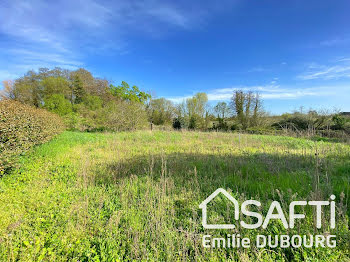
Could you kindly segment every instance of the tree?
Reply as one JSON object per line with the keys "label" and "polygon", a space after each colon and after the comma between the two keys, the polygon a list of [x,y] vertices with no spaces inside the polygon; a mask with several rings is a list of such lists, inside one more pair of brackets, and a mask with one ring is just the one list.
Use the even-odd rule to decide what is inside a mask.
{"label": "tree", "polygon": [[258,93],[256,93],[254,97],[253,95],[253,113],[251,121],[251,125],[254,126],[259,126],[261,123],[259,121],[263,112],[262,105],[262,103],[260,97]]}
{"label": "tree", "polygon": [[75,81],[79,79],[79,84],[86,94],[97,95],[97,93],[95,83],[95,79],[91,73],[85,69],[81,68],[77,70],[72,72],[71,74],[71,78]]}
{"label": "tree", "polygon": [[94,77],[91,72],[90,72],[83,68],[79,69],[71,72],[67,75],[73,84],[75,89],[75,92],[79,94],[78,95],[76,103],[81,103],[81,101],[85,95],[90,95],[99,96],[105,100],[108,100],[110,92],[109,91],[109,83],[107,80]]}
{"label": "tree", "polygon": [[225,118],[230,112],[229,106],[228,106],[226,102],[218,102],[216,106],[215,105],[214,110],[217,114],[219,118],[225,119]]}
{"label": "tree", "polygon": [[231,99],[231,108],[235,113],[238,121],[242,128],[243,129],[247,129],[248,127],[252,127],[257,126],[260,116],[262,112],[262,103],[259,95],[252,92],[251,91],[245,92],[242,90],[236,90],[233,95]]}
{"label": "tree", "polygon": [[338,114],[337,114],[332,117],[332,122],[333,120],[334,124],[333,128],[337,130],[343,130],[347,121],[346,118]]}
{"label": "tree", "polygon": [[149,118],[150,122],[154,123],[156,125],[171,124],[173,118],[175,113],[175,108],[172,102],[164,98],[160,98],[158,99],[154,99],[150,101],[148,108]]}
{"label": "tree", "polygon": [[110,91],[112,95],[121,99],[135,102],[139,102],[143,104],[147,102],[151,97],[148,93],[138,90],[140,89],[136,86],[130,87],[128,83],[124,81],[123,80],[120,86],[118,86],[110,85]]}
{"label": "tree", "polygon": [[14,99],[23,103],[31,105],[36,107],[40,107],[42,104],[43,95],[42,92],[42,88],[40,84],[40,77],[36,72],[31,70],[26,73],[23,77],[16,79],[14,83],[13,90]]}
{"label": "tree", "polygon": [[54,77],[50,76],[41,80],[42,94],[44,99],[46,99],[56,94],[62,94],[66,99],[70,99],[71,95],[71,93],[68,80],[63,77],[59,76],[60,77]]}
{"label": "tree", "polygon": [[118,100],[116,101],[112,101],[107,104],[102,110],[102,115],[100,117],[105,120],[104,126],[109,130],[115,131],[134,130],[143,128],[147,126],[147,116],[143,106],[141,103],[122,100]]}
{"label": "tree", "polygon": [[71,94],[71,101],[72,105],[73,103],[77,104],[82,103],[83,100],[86,95],[86,91],[84,88],[83,82],[78,74],[74,74],[72,75]]}
{"label": "tree", "polygon": [[46,98],[45,97],[44,104],[44,108],[61,116],[63,116],[67,114],[72,112],[72,106],[70,102],[61,94],[53,94],[53,95]]}
{"label": "tree", "polygon": [[14,93],[14,81],[10,80],[6,80],[2,81],[4,89],[1,91],[0,92],[0,98],[7,99],[13,99],[15,98]]}
{"label": "tree", "polygon": [[236,114],[238,121],[242,126],[244,129],[245,123],[244,107],[245,99],[245,95],[243,91],[239,90],[238,90],[236,91],[235,91],[231,100],[231,106],[233,110]]}
{"label": "tree", "polygon": [[90,110],[94,111],[99,109],[102,108],[103,103],[102,99],[98,96],[90,95],[88,95],[84,97],[83,101],[82,101],[85,106]]}
{"label": "tree", "polygon": [[194,115],[196,115],[202,118],[206,117],[205,116],[208,99],[207,94],[205,93],[196,93],[192,98],[188,98],[186,101],[186,105],[189,118],[190,117]]}
{"label": "tree", "polygon": [[201,128],[205,127],[206,123],[205,118],[207,111],[207,106],[208,98],[206,93],[197,93],[191,98],[186,99],[186,103],[185,103],[187,115],[188,123],[188,127],[191,129]]}
{"label": "tree", "polygon": [[[17,79],[13,82],[9,81],[4,82],[5,91],[0,96],[10,98],[35,107],[41,107],[60,115],[63,116],[66,121],[72,129],[85,130],[100,130],[104,129],[117,130],[130,130],[139,128],[142,126],[147,126],[147,116],[146,105],[151,96],[148,93],[141,91],[135,86],[130,87],[126,82],[122,82],[121,86],[116,87],[109,84],[108,80],[96,78],[88,71],[82,68],[72,71],[59,68],[50,69],[46,68],[41,68],[36,71],[29,71],[23,76]],[[172,105],[170,101],[160,100],[161,110],[156,109],[158,116],[154,115],[154,118],[158,118],[160,122],[167,122],[171,123],[172,113]],[[155,108],[156,103],[152,104]]]}
{"label": "tree", "polygon": [[197,115],[192,115],[189,120],[189,123],[188,128],[192,130],[196,129],[198,126],[198,120],[196,116]]}

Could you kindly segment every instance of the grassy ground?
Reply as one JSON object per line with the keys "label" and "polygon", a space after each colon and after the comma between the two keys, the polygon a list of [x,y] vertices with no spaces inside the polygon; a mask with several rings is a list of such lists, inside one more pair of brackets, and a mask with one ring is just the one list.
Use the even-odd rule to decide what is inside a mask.
{"label": "grassy ground", "polygon": [[[105,134],[66,132],[48,143],[38,147],[21,158],[21,168],[0,179],[0,261],[71,261],[166,260],[201,260],[221,261],[230,260],[255,261],[296,260],[347,261],[350,256],[350,235],[348,219],[349,211],[348,207],[350,186],[350,145],[283,137],[216,133],[176,132],[144,132]],[[269,202],[279,200],[286,209],[291,200],[328,199],[333,192],[337,198],[337,228],[330,231],[325,216],[323,228],[317,232],[312,219],[306,219],[292,230],[285,230],[279,222],[273,222],[267,229],[247,230],[239,227],[233,232],[252,238],[257,234],[329,234],[337,234],[337,247],[333,249],[327,248],[243,249],[206,249],[202,247],[202,234],[225,235],[227,231],[204,230],[201,224],[201,211],[198,206],[206,197],[219,187],[227,189],[239,200],[253,198],[263,202],[262,212],[266,214]],[[210,216],[211,222],[228,221],[230,217],[225,200],[219,198]],[[314,211],[305,209],[306,214]]]}

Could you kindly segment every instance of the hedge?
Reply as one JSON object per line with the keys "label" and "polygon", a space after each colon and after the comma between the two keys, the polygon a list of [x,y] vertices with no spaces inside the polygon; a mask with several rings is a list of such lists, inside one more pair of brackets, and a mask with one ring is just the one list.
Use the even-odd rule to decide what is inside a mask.
{"label": "hedge", "polygon": [[64,125],[59,116],[42,109],[37,109],[12,100],[0,100],[0,176],[7,172],[10,168],[14,167],[18,156],[33,146],[39,144],[49,141],[54,136],[58,134],[64,130]]}

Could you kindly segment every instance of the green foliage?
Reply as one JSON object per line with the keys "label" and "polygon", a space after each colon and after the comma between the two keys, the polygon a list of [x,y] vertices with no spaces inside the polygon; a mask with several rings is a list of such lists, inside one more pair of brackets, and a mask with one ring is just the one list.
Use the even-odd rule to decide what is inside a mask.
{"label": "green foliage", "polygon": [[64,116],[63,119],[66,126],[68,130],[74,130],[85,131],[84,127],[83,129],[82,126],[82,122],[83,118],[77,113],[75,112],[71,112],[71,113]]}
{"label": "green foliage", "polygon": [[1,100],[0,103],[0,176],[2,175],[16,163],[17,156],[23,153],[31,147],[35,145],[43,143],[49,140],[57,134],[63,131],[64,126],[60,118],[56,115],[48,112],[42,109],[36,109],[12,100]]}
{"label": "green foliage", "polygon": [[190,130],[194,130],[194,129],[198,128],[198,118],[194,115],[192,115],[189,120],[189,124],[188,127]]}
{"label": "green foliage", "polygon": [[174,116],[175,110],[175,108],[172,102],[164,98],[161,98],[157,99],[153,99],[151,100],[147,109],[149,115],[149,119],[153,124],[158,125],[162,125],[169,124],[171,123]]}
{"label": "green foliage", "polygon": [[278,122],[273,124],[274,127],[278,127],[283,126],[281,127],[292,125],[296,127],[297,129],[301,130],[305,130],[308,128],[309,124],[309,122],[306,116],[306,115],[299,113],[296,113],[292,114],[283,114],[282,117],[283,118],[282,120]]}
{"label": "green foliage", "polygon": [[[209,119],[208,108],[208,103],[207,105],[208,99],[206,93],[197,93],[192,97],[187,99],[182,103],[177,105],[174,109],[174,113],[175,119],[174,117],[173,126],[176,122],[176,126],[180,126],[177,124],[181,123],[181,127],[188,128],[193,130],[196,129],[200,129],[204,130],[208,128]],[[176,121],[179,120],[180,122]]]}
{"label": "green foliage", "polygon": [[332,133],[331,130],[342,130],[347,131],[346,126],[348,121],[347,118],[338,114],[333,115],[321,112],[317,112],[313,110],[308,111],[310,112],[305,113],[301,112],[287,113],[283,114],[279,120],[274,122],[271,126],[280,129],[285,129],[289,128],[301,131],[308,130],[308,131],[312,130],[323,131],[328,133]]}
{"label": "green foliage", "polygon": [[187,113],[190,119],[193,115],[194,116],[202,118],[206,117],[205,116],[207,103],[208,102],[208,98],[206,94],[207,93],[197,93],[191,98],[186,99],[186,101]]}
{"label": "green foliage", "polygon": [[348,133],[346,134],[350,134],[350,121],[346,122],[344,125],[344,130]]}
{"label": "green foliage", "polygon": [[151,97],[148,93],[138,90],[140,89],[136,86],[131,87],[124,81],[123,80],[120,86],[118,86],[110,85],[110,91],[113,96],[120,98],[124,100],[135,102],[146,103]]}
{"label": "green foliage", "polygon": [[[56,68],[51,70],[44,68],[40,68],[38,72],[30,71],[13,82],[4,83],[7,87],[5,96],[29,105],[46,109],[59,115],[64,117],[65,122],[70,130],[88,131],[109,130],[134,130],[142,127],[147,126],[146,102],[150,99],[150,95],[140,90],[137,86],[130,87],[126,82],[122,82],[122,85],[117,87],[110,85],[108,81],[94,77],[90,72],[82,68],[72,71]],[[164,111],[158,115],[158,121],[169,122],[170,115]],[[166,102],[163,106],[169,106]]]}
{"label": "green foliage", "polygon": [[226,102],[218,102],[216,106],[215,105],[214,110],[217,114],[218,118],[226,119],[224,118],[227,117],[230,113],[230,109]]}
{"label": "green foliage", "polygon": [[[73,79],[72,84],[72,93],[73,97],[72,97],[72,101],[74,100],[74,103],[77,104],[81,103],[83,100],[86,94],[86,90],[84,88],[83,83],[79,75],[75,74],[73,74],[72,79]],[[74,99],[73,98],[74,97]]]}
{"label": "green foliage", "polygon": [[261,124],[260,123],[261,117],[264,113],[262,109],[262,103],[259,95],[254,93],[250,91],[246,92],[242,90],[236,90],[233,95],[231,99],[231,107],[235,114],[240,126],[244,130],[250,127],[255,127]]}
{"label": "green foliage", "polygon": [[70,115],[66,120],[69,124],[70,129],[84,131],[95,131],[102,130],[106,128],[104,120],[101,116],[103,108],[103,102],[101,98],[97,96],[91,95],[87,95],[83,98],[82,103],[74,105],[76,114]]}
{"label": "green foliage", "polygon": [[344,117],[339,115],[335,115],[332,118],[333,123],[334,121],[334,129],[343,130],[345,127],[345,123],[346,125],[347,119]]}
{"label": "green foliage", "polygon": [[43,94],[42,93],[42,89],[40,83],[40,77],[33,71],[28,71],[27,74],[22,77],[18,79],[14,82],[13,93],[13,97],[14,99],[23,103],[28,104],[32,106],[39,107],[42,103]]}
{"label": "green foliage", "polygon": [[214,122],[213,127],[212,129],[217,130],[228,131],[229,127],[227,122],[226,122],[224,118],[220,118],[219,116],[218,121],[219,122],[215,124]]}
{"label": "green foliage", "polygon": [[103,101],[102,100],[99,96],[89,95],[87,97],[86,95],[82,101],[85,106],[89,109],[92,110],[96,110],[101,109],[103,105]]}
{"label": "green foliage", "polygon": [[69,100],[66,99],[63,94],[54,94],[44,99],[44,104],[43,108],[44,108],[61,116],[63,116],[72,112],[72,106]]}
{"label": "green foliage", "polygon": [[113,131],[118,131],[133,130],[142,129],[147,126],[147,115],[144,109],[143,105],[138,102],[124,101],[112,101],[103,109],[101,117],[105,121],[104,124],[107,129]]}
{"label": "green foliage", "polygon": [[45,105],[45,99],[50,99],[52,96],[57,95],[62,95],[64,98],[69,99],[71,98],[71,91],[69,87],[69,83],[68,80],[63,77],[57,77],[49,76],[51,77],[43,78],[40,84],[42,87],[42,91],[44,102]]}

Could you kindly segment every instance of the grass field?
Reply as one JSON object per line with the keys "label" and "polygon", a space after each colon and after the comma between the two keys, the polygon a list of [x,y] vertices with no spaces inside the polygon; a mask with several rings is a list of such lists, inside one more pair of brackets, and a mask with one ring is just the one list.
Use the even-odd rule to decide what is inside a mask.
{"label": "grass field", "polygon": [[[37,147],[20,158],[20,168],[0,179],[0,261],[108,261],[131,260],[169,261],[180,260],[224,261],[229,260],[254,261],[296,260],[347,261],[350,257],[349,204],[350,182],[350,146],[345,144],[284,137],[219,133],[141,131],[135,132],[110,134],[65,132],[48,143]],[[244,236],[253,237],[257,234],[304,234],[313,233],[337,235],[337,248],[294,248],[207,249],[202,247],[202,235],[208,232],[217,236],[226,234],[225,230],[204,230],[201,223],[201,211],[198,206],[209,195],[219,187],[227,189],[239,200],[253,198],[267,204],[262,207],[262,213],[266,213],[269,203],[274,200],[280,201],[286,208],[291,200],[303,200],[328,199],[331,194],[336,194],[337,208],[336,229],[329,230],[326,213],[323,228],[317,231],[311,215],[293,229],[285,230],[277,220],[266,229],[247,230],[239,227],[234,230]],[[230,214],[227,210],[228,203],[219,197],[210,215],[211,222],[229,221]],[[305,212],[312,215],[314,211],[306,208]]]}

